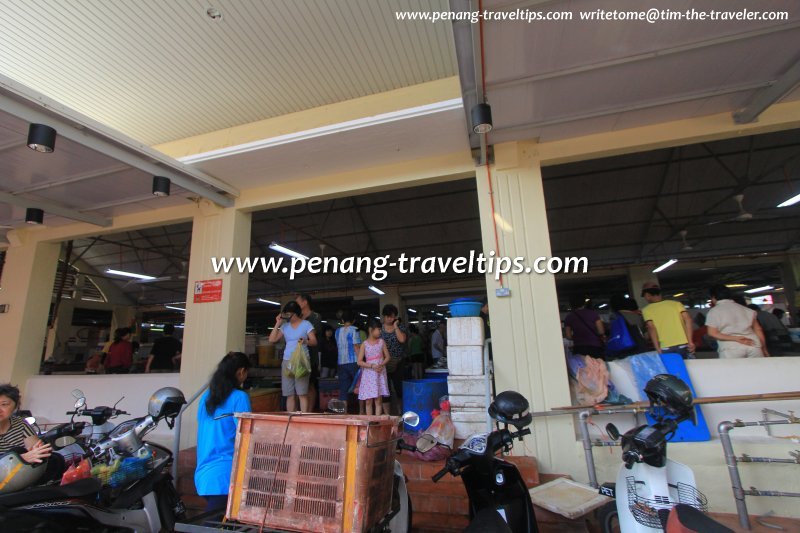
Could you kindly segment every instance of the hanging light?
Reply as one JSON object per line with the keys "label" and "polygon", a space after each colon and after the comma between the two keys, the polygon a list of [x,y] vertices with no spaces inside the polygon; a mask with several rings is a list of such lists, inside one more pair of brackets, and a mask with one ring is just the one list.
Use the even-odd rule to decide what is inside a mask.
{"label": "hanging light", "polygon": [[171,183],[169,178],[160,176],[154,176],[153,178],[152,191],[153,195],[160,197],[169,196],[170,194],[170,185]]}
{"label": "hanging light", "polygon": [[55,129],[46,125],[30,123],[27,141],[27,146],[35,151],[43,153],[53,153],[57,133]]}
{"label": "hanging light", "polygon": [[43,223],[44,213],[43,209],[35,208],[26,208],[26,214],[25,219],[26,223],[34,225],[39,225]]}
{"label": "hanging light", "polygon": [[481,103],[476,105],[472,108],[471,113],[473,131],[478,134],[485,134],[492,130],[493,126],[492,122],[491,107],[485,103]]}

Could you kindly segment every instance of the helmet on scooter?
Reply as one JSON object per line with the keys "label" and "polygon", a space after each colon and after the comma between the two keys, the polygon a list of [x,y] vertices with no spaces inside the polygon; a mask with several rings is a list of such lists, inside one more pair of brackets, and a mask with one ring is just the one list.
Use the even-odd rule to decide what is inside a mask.
{"label": "helmet on scooter", "polygon": [[16,452],[10,452],[0,457],[0,494],[15,492],[33,485],[39,481],[46,469],[46,462],[36,464],[28,463],[21,458]]}
{"label": "helmet on scooter", "polygon": [[670,414],[677,417],[685,416],[691,412],[693,404],[693,395],[691,390],[686,383],[676,376],[668,374],[660,374],[655,376],[647,382],[644,390],[651,403],[651,407],[662,407]]}
{"label": "helmet on scooter", "polygon": [[491,417],[501,423],[512,425],[519,429],[526,427],[532,422],[532,416],[529,410],[529,403],[527,399],[519,393],[514,391],[506,391],[499,394],[488,408],[488,412]]}
{"label": "helmet on scooter", "polygon": [[173,418],[178,415],[182,407],[186,402],[184,395],[180,390],[174,387],[165,387],[156,391],[150,398],[148,405],[148,414],[157,420],[163,418]]}

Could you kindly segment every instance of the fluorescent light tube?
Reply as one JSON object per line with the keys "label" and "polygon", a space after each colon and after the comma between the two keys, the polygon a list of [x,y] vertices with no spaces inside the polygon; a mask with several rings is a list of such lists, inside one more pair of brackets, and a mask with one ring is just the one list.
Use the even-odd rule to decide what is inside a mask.
{"label": "fluorescent light tube", "polygon": [[301,253],[281,245],[274,242],[271,242],[268,247],[273,250],[295,258],[307,260],[309,259],[309,257]]}
{"label": "fluorescent light tube", "polygon": [[435,306],[440,307],[449,307],[449,304],[438,304]]}
{"label": "fluorescent light tube", "polygon": [[788,199],[777,206],[777,208],[790,206],[800,202],[800,194]]}
{"label": "fluorescent light tube", "polygon": [[257,298],[257,301],[274,305],[278,306],[282,305],[278,302],[262,298]]}
{"label": "fluorescent light tube", "polygon": [[368,288],[372,291],[379,295],[385,295],[385,292],[381,290],[375,286],[374,285],[370,285]]}
{"label": "fluorescent light tube", "polygon": [[673,297],[679,297],[684,296],[685,293],[681,292],[681,293],[674,294]]}
{"label": "fluorescent light tube", "polygon": [[186,309],[175,306],[166,305],[163,307],[170,309],[181,311],[185,312],[185,310]]}
{"label": "fluorescent light tube", "polygon": [[367,318],[369,316],[363,313],[359,313],[359,316]]}
{"label": "fluorescent light tube", "polygon": [[657,273],[662,271],[668,268],[674,264],[678,262],[678,260],[676,259],[670,259],[665,263],[658,267],[653,270],[652,269],[652,273]]}
{"label": "fluorescent light tube", "polygon": [[747,285],[745,284],[740,284],[736,283],[738,284],[726,284],[725,287],[730,288],[740,288],[747,287]]}
{"label": "fluorescent light tube", "polygon": [[744,292],[749,294],[752,293],[761,292],[770,290],[774,289],[774,287],[770,285],[766,285],[768,286],[764,286],[751,289],[744,291]]}
{"label": "fluorescent light tube", "polygon": [[607,307],[608,304],[604,303],[600,305],[597,307],[601,309]]}
{"label": "fluorescent light tube", "polygon": [[415,309],[411,308],[407,308],[407,310],[408,312],[417,313],[417,311]]}
{"label": "fluorescent light tube", "polygon": [[128,277],[145,280],[155,280],[156,277],[142,274],[134,273],[123,271],[111,269],[107,269],[106,273],[115,275]]}

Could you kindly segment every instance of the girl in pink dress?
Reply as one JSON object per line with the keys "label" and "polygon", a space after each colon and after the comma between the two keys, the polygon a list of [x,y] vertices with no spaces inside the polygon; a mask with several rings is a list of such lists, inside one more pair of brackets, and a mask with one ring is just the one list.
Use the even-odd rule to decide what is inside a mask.
{"label": "girl in pink dress", "polygon": [[361,369],[358,400],[366,400],[366,415],[382,415],[382,396],[389,396],[388,380],[385,366],[390,359],[389,351],[381,336],[381,324],[377,319],[371,319],[368,329],[369,334],[367,340],[360,345],[357,364]]}

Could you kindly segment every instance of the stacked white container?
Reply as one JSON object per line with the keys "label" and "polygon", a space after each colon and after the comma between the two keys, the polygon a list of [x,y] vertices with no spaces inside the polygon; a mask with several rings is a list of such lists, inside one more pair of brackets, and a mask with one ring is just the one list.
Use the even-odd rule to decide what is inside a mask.
{"label": "stacked white container", "polygon": [[483,319],[479,317],[454,317],[447,320],[447,337],[448,393],[451,406],[452,419],[455,426],[455,438],[464,439],[473,434],[485,432],[487,427],[486,380],[483,355],[484,333]]}

